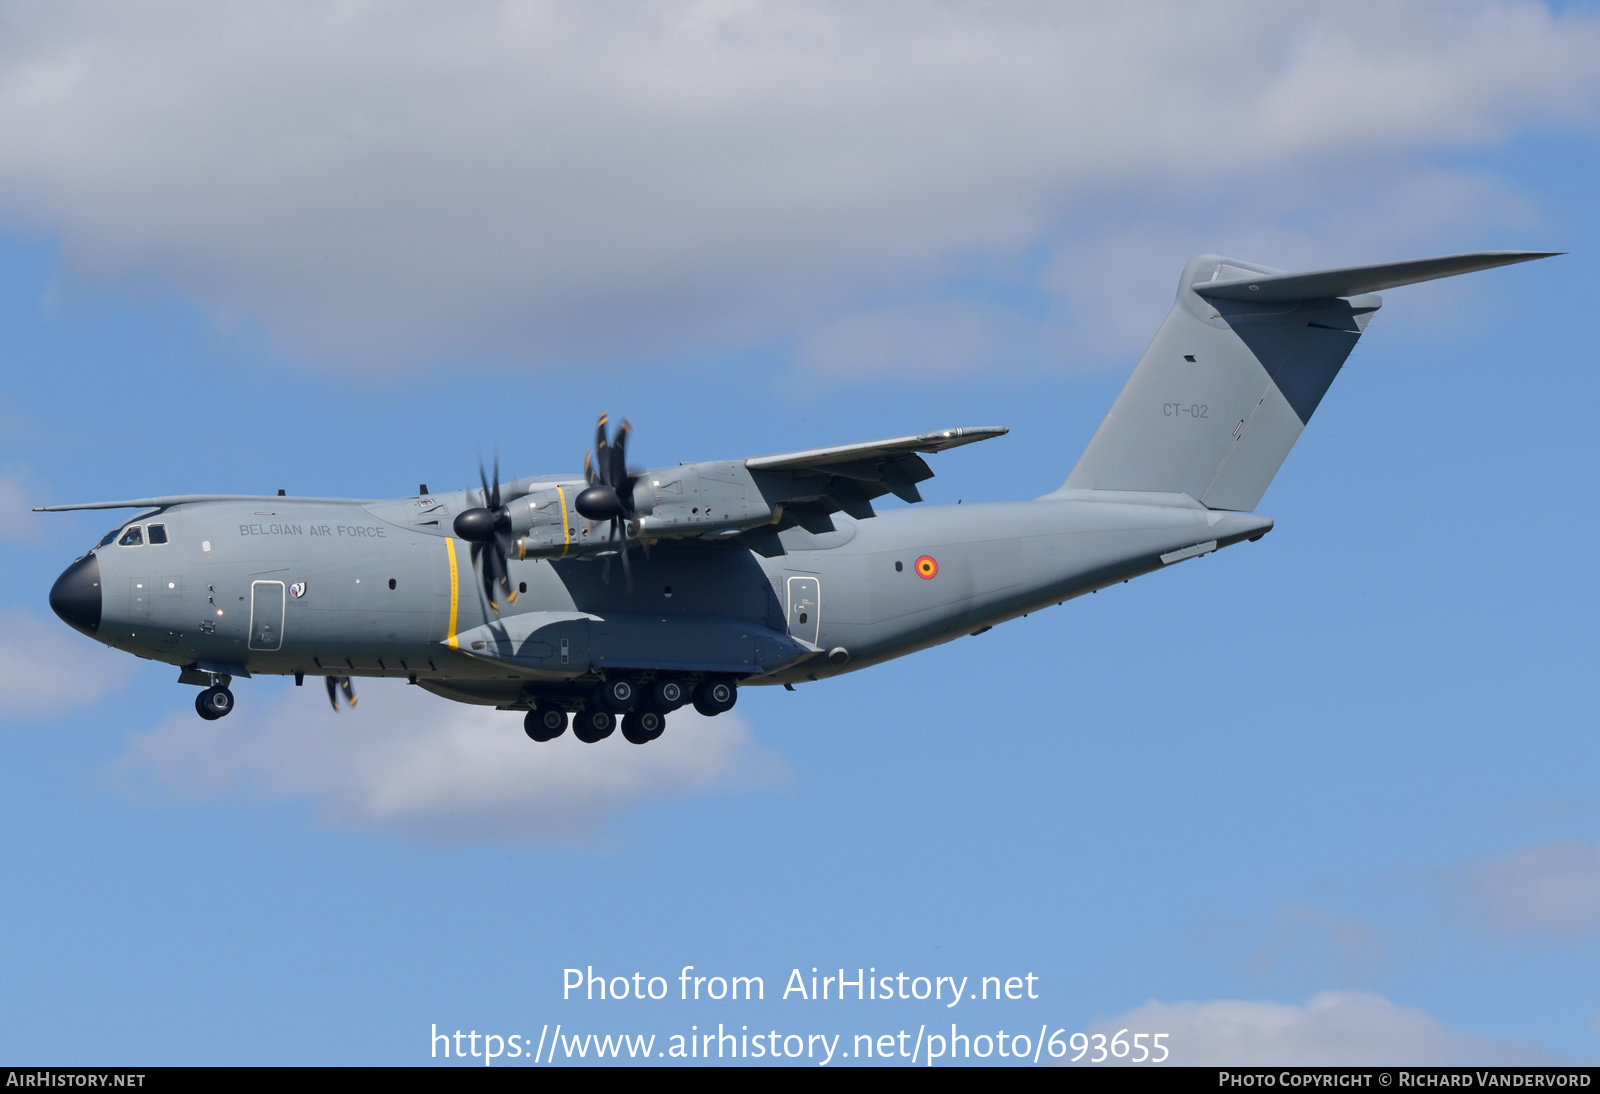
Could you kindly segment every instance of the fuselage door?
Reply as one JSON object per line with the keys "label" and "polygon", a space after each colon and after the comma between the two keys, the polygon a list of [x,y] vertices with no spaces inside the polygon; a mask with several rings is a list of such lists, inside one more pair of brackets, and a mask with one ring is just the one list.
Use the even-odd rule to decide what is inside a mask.
{"label": "fuselage door", "polygon": [[282,633],[285,614],[285,583],[281,581],[253,581],[251,588],[251,612],[248,649],[268,651],[280,649],[282,643]]}
{"label": "fuselage door", "polygon": [[788,634],[816,646],[820,630],[820,578],[813,576],[788,576],[787,581],[788,621]]}

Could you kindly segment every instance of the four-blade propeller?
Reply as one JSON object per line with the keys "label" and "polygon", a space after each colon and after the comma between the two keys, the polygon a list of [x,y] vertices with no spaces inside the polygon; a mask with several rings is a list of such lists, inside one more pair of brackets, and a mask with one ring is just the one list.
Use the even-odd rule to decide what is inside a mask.
{"label": "four-blade propeller", "polygon": [[[631,424],[624,420],[608,440],[606,428],[609,416],[602,414],[597,425],[595,450],[585,456],[585,475],[589,485],[574,498],[574,509],[593,526],[600,523],[609,523],[608,543],[619,541],[627,590],[633,589],[628,550],[630,527],[636,518],[633,490],[638,477],[627,472],[626,446]],[[510,583],[508,560],[518,541],[508,505],[502,504],[497,456],[492,485],[480,462],[483,505],[462,511],[453,522],[455,536],[472,544],[471,559],[481,578],[485,598],[492,610],[498,612],[500,600],[513,605],[519,595]],[[609,556],[601,576],[609,583]],[[649,544],[640,540],[647,553]]]}
{"label": "four-blade propeller", "polygon": [[[602,414],[597,425],[595,451],[585,456],[585,472],[589,486],[576,497],[574,506],[578,513],[592,523],[609,522],[608,543],[621,539],[621,554],[627,590],[633,589],[628,553],[629,524],[635,519],[634,487],[637,477],[629,474],[626,467],[626,443],[632,425],[624,419],[608,443],[606,431],[608,415]],[[609,556],[602,574],[604,580],[609,581]]]}
{"label": "four-blade propeller", "polygon": [[518,596],[509,583],[508,556],[517,538],[512,528],[509,508],[501,503],[498,459],[496,455],[494,481],[490,486],[480,460],[480,480],[483,486],[484,506],[465,510],[454,519],[453,526],[456,535],[472,544],[471,555],[473,563],[480,573],[486,599],[493,610],[498,614],[498,597],[502,592],[508,604],[514,604]]}

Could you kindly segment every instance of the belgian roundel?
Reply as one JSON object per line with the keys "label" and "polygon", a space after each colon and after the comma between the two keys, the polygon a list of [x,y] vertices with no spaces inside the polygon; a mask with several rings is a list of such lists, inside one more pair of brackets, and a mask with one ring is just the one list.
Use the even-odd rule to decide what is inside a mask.
{"label": "belgian roundel", "polygon": [[918,557],[914,565],[914,569],[918,576],[926,580],[930,580],[938,574],[939,567],[937,561],[931,556],[926,555]]}

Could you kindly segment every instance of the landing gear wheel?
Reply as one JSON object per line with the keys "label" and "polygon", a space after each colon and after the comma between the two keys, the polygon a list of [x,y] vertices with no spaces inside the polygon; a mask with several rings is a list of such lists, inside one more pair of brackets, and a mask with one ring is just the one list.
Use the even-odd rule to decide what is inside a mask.
{"label": "landing gear wheel", "polygon": [[624,738],[632,744],[641,745],[657,739],[664,732],[665,717],[653,709],[627,714],[622,721],[622,731]]}
{"label": "landing gear wheel", "polygon": [[638,698],[638,689],[632,681],[624,677],[615,677],[600,685],[596,692],[596,703],[601,709],[616,714],[622,713],[634,705]]}
{"label": "landing gear wheel", "polygon": [[714,679],[703,682],[695,689],[693,703],[696,710],[704,716],[711,717],[731,710],[736,703],[737,695],[736,687],[732,681]]}
{"label": "landing gear wheel", "polygon": [[649,706],[660,713],[669,713],[679,708],[689,701],[688,689],[678,680],[669,678],[656,681],[648,690],[647,699]]}
{"label": "landing gear wheel", "polygon": [[530,711],[525,718],[525,733],[531,739],[537,742],[547,742],[560,736],[565,732],[567,725],[567,715],[563,710],[549,709]]}
{"label": "landing gear wheel", "polygon": [[196,711],[205,720],[216,720],[230,713],[234,706],[234,698],[230,690],[225,687],[215,686],[203,690],[196,698]]}
{"label": "landing gear wheel", "polygon": [[574,716],[573,723],[574,734],[581,741],[587,744],[596,743],[611,735],[616,725],[615,716],[608,711],[600,710],[581,711]]}

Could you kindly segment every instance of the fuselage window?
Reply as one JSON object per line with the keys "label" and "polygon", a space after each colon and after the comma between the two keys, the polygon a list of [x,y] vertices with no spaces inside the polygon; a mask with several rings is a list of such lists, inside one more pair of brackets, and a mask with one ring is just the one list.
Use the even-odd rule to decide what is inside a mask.
{"label": "fuselage window", "polygon": [[164,524],[152,524],[148,526],[148,542],[151,544],[164,544],[168,542],[166,530]]}
{"label": "fuselage window", "polygon": [[138,545],[142,545],[144,541],[141,527],[136,525],[128,528],[119,541],[119,545],[125,546]]}

